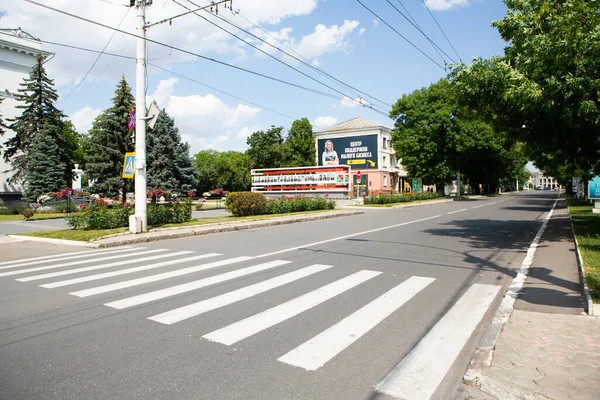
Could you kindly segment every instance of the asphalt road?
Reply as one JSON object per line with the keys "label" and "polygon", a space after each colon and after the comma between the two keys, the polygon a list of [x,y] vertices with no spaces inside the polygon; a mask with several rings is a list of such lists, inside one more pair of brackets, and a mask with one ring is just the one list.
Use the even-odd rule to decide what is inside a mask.
{"label": "asphalt road", "polygon": [[[307,399],[470,398],[460,383],[473,350],[524,259],[527,250],[558,193],[530,192],[405,209],[370,210],[361,215],[182,239],[98,251],[20,242],[0,249],[0,399]],[[23,259],[58,253],[63,256],[27,261]]]}

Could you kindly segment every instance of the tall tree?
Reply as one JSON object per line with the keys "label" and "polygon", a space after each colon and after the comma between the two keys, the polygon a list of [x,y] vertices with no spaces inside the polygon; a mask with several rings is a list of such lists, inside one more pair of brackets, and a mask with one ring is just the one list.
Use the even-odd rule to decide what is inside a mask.
{"label": "tall tree", "polygon": [[313,129],[312,125],[306,117],[293,122],[284,144],[284,157],[283,166],[288,167],[299,167],[315,165],[315,142],[313,134]]}
{"label": "tall tree", "polygon": [[284,159],[284,150],[283,145],[284,141],[282,135],[283,127],[278,127],[272,126],[268,131],[258,131],[251,134],[247,139],[247,143],[250,148],[245,152],[251,158],[251,167],[256,169],[261,168],[274,168],[281,167]]}
{"label": "tall tree", "polygon": [[505,0],[508,10],[504,18],[493,23],[502,37],[508,44],[502,57],[475,60],[470,66],[461,65],[454,70],[451,77],[460,93],[461,102],[478,109],[503,130],[528,145],[528,152],[538,168],[553,174],[567,170],[600,173],[600,141],[598,133],[600,129],[600,24],[599,1],[592,0]]}
{"label": "tall tree", "polygon": [[[7,127],[5,123],[2,115],[0,113],[0,137],[4,136],[4,135],[6,132]],[[4,98],[0,97],[0,106],[4,100]],[[2,149],[2,145],[0,142],[0,150]]]}
{"label": "tall tree", "polygon": [[60,150],[57,144],[48,134],[41,132],[34,137],[31,145],[29,151],[26,175],[27,177],[27,184],[25,194],[25,198],[34,201],[41,195],[50,192],[57,191],[66,187],[68,184],[65,180],[64,170],[66,166],[60,161]]}
{"label": "tall tree", "polygon": [[113,106],[97,117],[89,133],[89,137],[87,141],[88,151],[86,161],[86,172],[90,180],[94,182],[92,188],[94,192],[110,196],[118,194],[120,190],[124,200],[130,182],[122,177],[123,162],[125,153],[135,150],[131,138],[131,133],[128,129],[127,124],[128,115],[134,109],[135,101],[130,88],[123,76],[115,92],[115,96],[112,100]]}
{"label": "tall tree", "polygon": [[13,119],[8,119],[11,123],[9,128],[16,134],[4,143],[6,147],[3,154],[5,161],[11,163],[13,175],[11,181],[22,181],[27,170],[29,150],[36,135],[42,132],[48,135],[58,146],[58,156],[64,168],[63,172],[65,181],[71,176],[73,149],[69,144],[69,140],[64,131],[65,122],[63,120],[66,116],[54,106],[54,102],[59,98],[55,89],[53,80],[49,79],[43,66],[44,58],[39,54],[36,63],[33,67],[29,77],[21,83],[15,98],[20,104],[15,107],[23,110],[21,115]]}
{"label": "tall tree", "polygon": [[249,166],[251,161],[248,155],[241,152],[232,151],[220,152],[213,150],[204,150],[197,153],[194,157],[194,164],[199,174],[198,189],[200,193],[206,192],[213,189],[221,187],[229,191],[246,191],[250,189],[251,183],[250,170]]}
{"label": "tall tree", "polygon": [[173,119],[163,109],[159,114],[154,129],[148,130],[147,143],[147,166],[148,186],[161,188],[169,191],[182,192],[188,192],[196,187],[198,179],[198,174],[189,155],[189,144],[181,142],[181,137]]}

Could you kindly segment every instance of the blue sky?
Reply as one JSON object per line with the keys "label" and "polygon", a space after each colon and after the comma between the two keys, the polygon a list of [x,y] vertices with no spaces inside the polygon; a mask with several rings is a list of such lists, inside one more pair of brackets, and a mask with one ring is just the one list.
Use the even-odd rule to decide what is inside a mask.
{"label": "blue sky", "polygon": [[[218,14],[289,51],[271,38],[276,37],[288,46],[333,76],[389,104],[403,95],[445,77],[445,72],[406,42],[354,0],[234,0],[232,9],[241,11],[238,16],[222,8]],[[147,98],[154,99],[174,117],[184,140],[189,142],[193,153],[208,148],[219,150],[245,150],[247,136],[254,131],[274,125],[289,128],[294,119],[305,117],[315,124],[315,130],[359,116],[391,126],[394,122],[382,115],[352,102],[320,96],[177,52],[151,43],[148,50],[149,60],[160,66],[260,105],[251,105],[152,67],[148,69]],[[117,80],[124,75],[135,92],[135,61],[103,55],[76,91],[70,94],[96,60],[96,54],[45,44],[45,49],[56,53],[56,57],[47,64],[48,73],[56,82],[61,98],[57,105],[71,118],[80,131],[86,131],[99,113],[110,106]],[[150,38],[267,75],[338,96],[342,96],[271,59],[192,14],[149,29]],[[505,44],[490,23],[505,16],[506,8],[501,0],[427,0],[430,9],[463,60],[502,54]],[[105,47],[114,32],[17,0],[4,0],[0,6],[0,28],[21,28],[39,39],[99,50]],[[38,0],[45,4],[116,27],[122,21],[121,29],[134,33],[136,11],[123,6],[127,0]],[[428,41],[384,0],[360,0],[438,63],[444,63]],[[390,0],[399,9],[404,5],[425,33],[452,58],[458,58],[420,0]],[[186,11],[171,0],[156,0],[148,9],[148,22],[154,22]],[[116,33],[106,51],[135,57],[135,39]],[[273,51],[274,56],[341,91],[351,99],[359,97],[353,90],[336,85],[307,67]],[[238,34],[260,47],[262,43],[238,30]],[[229,30],[237,30],[205,13],[207,17]],[[269,32],[269,37],[248,23],[246,18]],[[387,106],[374,102],[374,106],[385,112],[390,111]],[[273,113],[265,108],[270,108],[293,119]],[[207,5],[207,1],[194,0],[196,4]],[[192,7],[186,0],[177,0]]]}

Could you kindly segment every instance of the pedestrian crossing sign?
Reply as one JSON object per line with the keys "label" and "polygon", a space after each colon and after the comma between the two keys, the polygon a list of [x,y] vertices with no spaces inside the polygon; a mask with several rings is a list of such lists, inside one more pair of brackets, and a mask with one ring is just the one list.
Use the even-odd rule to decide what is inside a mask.
{"label": "pedestrian crossing sign", "polygon": [[122,176],[124,178],[134,178],[135,160],[135,152],[129,152],[125,153],[123,169]]}

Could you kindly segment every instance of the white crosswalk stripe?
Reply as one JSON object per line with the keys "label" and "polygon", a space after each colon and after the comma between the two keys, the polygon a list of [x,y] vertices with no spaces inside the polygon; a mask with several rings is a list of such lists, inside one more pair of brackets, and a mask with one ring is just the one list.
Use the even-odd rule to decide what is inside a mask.
{"label": "white crosswalk stripe", "polygon": [[375,271],[363,270],[331,283],[313,291],[282,304],[233,324],[217,330],[203,336],[203,337],[210,340],[228,345],[233,344],[282,322],[312,308],[344,292],[381,274],[381,272]]}
{"label": "white crosswalk stripe", "polygon": [[202,301],[172,310],[155,316],[149,317],[149,319],[168,325],[188,319],[199,315],[234,303],[257,295],[286,284],[328,269],[333,267],[328,265],[315,264],[311,266],[298,270],[273,278],[233,291]]}
{"label": "white crosswalk stripe", "polygon": [[[95,265],[93,266],[61,271],[15,279],[18,281],[23,282],[45,279],[78,273],[110,268],[112,267],[131,264],[132,260],[124,260],[105,264]],[[171,253],[139,258],[137,258],[133,261],[138,262],[142,262],[188,254],[194,253],[192,251],[180,251],[182,252]]]}
{"label": "white crosswalk stripe", "polygon": [[122,309],[150,302],[180,294],[237,278],[270,269],[290,263],[289,261],[279,260],[275,260],[254,266],[245,268],[214,276],[159,290],[104,304],[107,306],[118,309]]}
{"label": "white crosswalk stripe", "polygon": [[57,254],[53,255],[8,261],[0,263],[0,270],[8,269],[44,263],[54,259],[66,260],[71,259],[84,258],[99,254],[113,254],[133,251],[142,249],[146,249],[143,247],[134,248],[126,247],[122,247],[118,249],[82,251]]}
{"label": "white crosswalk stripe", "polygon": [[109,292],[153,282],[202,271],[233,264],[238,262],[242,262],[253,258],[248,256],[242,256],[234,258],[218,261],[168,272],[116,283],[88,289],[69,293],[79,297],[86,297]]}
{"label": "white crosswalk stripe", "polygon": [[430,399],[446,374],[450,369],[462,349],[490,306],[501,286],[478,284],[474,284],[469,289],[426,335],[418,344],[377,387],[378,392],[407,400]]}
{"label": "white crosswalk stripe", "polygon": [[[96,280],[138,272],[154,269],[161,267],[184,263],[222,255],[219,253],[209,253],[205,254],[186,258],[172,260],[138,267],[126,268],[128,269],[114,271],[77,278],[40,285],[41,287],[48,288],[53,288],[66,286]],[[173,254],[169,255],[173,257]]]}
{"label": "white crosswalk stripe", "polygon": [[434,281],[434,278],[418,277],[412,277],[384,294],[325,331],[281,357],[277,360],[285,363],[313,371],[319,368],[365,334]]}
{"label": "white crosswalk stripe", "polygon": [[140,255],[148,254],[165,251],[168,249],[154,249],[156,250],[137,251],[139,252],[126,254],[127,255],[120,254],[97,258],[92,260],[82,260],[64,263],[52,264],[53,265],[32,268],[2,273],[0,273],[0,277],[9,276],[31,272],[35,272],[52,269],[56,269],[68,266],[83,264],[90,262],[106,261],[118,258],[139,256]]}

